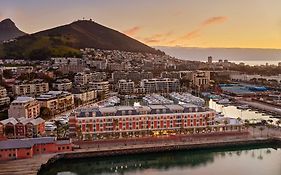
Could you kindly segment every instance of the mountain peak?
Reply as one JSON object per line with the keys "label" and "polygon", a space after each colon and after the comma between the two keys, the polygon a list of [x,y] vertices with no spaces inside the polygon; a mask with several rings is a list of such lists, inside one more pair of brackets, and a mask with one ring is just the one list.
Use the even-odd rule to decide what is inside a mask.
{"label": "mountain peak", "polygon": [[9,18],[7,18],[3,20],[0,22],[2,24],[6,24],[15,25],[15,23]]}
{"label": "mountain peak", "polygon": [[0,22],[0,43],[4,41],[10,40],[18,37],[21,36],[25,35],[25,33],[18,29],[13,21],[9,18],[5,19]]}

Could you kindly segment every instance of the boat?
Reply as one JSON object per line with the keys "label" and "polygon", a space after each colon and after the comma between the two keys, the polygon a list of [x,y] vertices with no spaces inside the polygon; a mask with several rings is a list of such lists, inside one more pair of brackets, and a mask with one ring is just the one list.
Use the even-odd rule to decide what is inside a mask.
{"label": "boat", "polygon": [[247,105],[239,105],[241,106],[237,106],[237,109],[245,110],[249,109],[249,106]]}
{"label": "boat", "polygon": [[228,104],[232,103],[228,100],[230,99],[222,99],[217,102],[219,104]]}

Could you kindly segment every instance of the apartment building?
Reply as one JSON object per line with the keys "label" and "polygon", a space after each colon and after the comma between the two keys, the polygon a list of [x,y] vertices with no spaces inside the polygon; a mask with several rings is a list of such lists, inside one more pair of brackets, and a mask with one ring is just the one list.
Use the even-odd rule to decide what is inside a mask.
{"label": "apartment building", "polygon": [[133,94],[135,90],[135,85],[133,81],[127,80],[129,81],[125,80],[119,80],[118,83],[118,92],[121,94]]}
{"label": "apartment building", "polygon": [[140,82],[140,86],[146,89],[146,93],[165,93],[176,92],[180,90],[180,83],[178,79],[170,79],[167,78],[163,79],[144,79]]}
{"label": "apartment building", "polygon": [[54,90],[63,91],[68,91],[72,89],[72,82],[68,79],[59,79],[55,81],[52,85],[52,86]]}
{"label": "apartment building", "polygon": [[0,108],[2,106],[9,105],[10,101],[10,98],[8,96],[7,91],[4,87],[0,86]]}
{"label": "apartment building", "polygon": [[22,118],[20,117],[27,118],[35,118],[39,116],[40,112],[40,105],[38,101],[31,97],[30,97],[20,96],[22,97],[17,97],[10,105],[8,112],[9,119],[10,118]]}
{"label": "apartment building", "polygon": [[43,80],[36,79],[38,80],[28,81],[18,82],[12,87],[14,95],[17,96],[30,96],[34,97],[38,95],[40,95],[49,91],[49,84],[45,82],[43,82]]}
{"label": "apartment building", "polygon": [[97,90],[89,89],[82,90],[82,89],[80,90],[74,90],[73,92],[74,98],[80,100],[82,104],[93,102],[97,100]]}
{"label": "apartment building", "polygon": [[105,79],[106,79],[106,73],[104,72],[97,72],[89,73],[79,72],[81,73],[77,73],[74,78],[74,82],[77,84],[82,85],[90,83],[90,82],[101,81]]}
{"label": "apartment building", "polygon": [[73,94],[70,93],[65,91],[50,91],[44,94],[43,94],[36,98],[39,103],[41,107],[45,107],[51,110],[52,115],[60,114],[61,113],[71,109],[74,107],[74,98]]}
{"label": "apartment building", "polygon": [[210,71],[195,71],[197,72],[193,72],[192,75],[192,81],[193,85],[198,86],[196,87],[201,87],[205,88],[209,86],[210,82]]}
{"label": "apartment building", "polygon": [[88,85],[95,90],[97,90],[98,94],[99,94],[103,97],[101,98],[104,99],[108,97],[109,93],[109,82],[107,81],[103,81],[99,82],[93,82]]}

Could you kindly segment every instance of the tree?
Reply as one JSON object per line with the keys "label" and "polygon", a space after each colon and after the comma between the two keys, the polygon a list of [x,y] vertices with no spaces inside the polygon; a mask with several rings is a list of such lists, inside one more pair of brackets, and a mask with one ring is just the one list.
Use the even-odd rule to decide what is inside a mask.
{"label": "tree", "polygon": [[264,127],[261,127],[259,128],[261,136],[260,134],[261,138],[262,136],[262,132],[264,129]]}
{"label": "tree", "polygon": [[57,138],[61,138],[60,137],[62,130],[62,125],[60,121],[58,120],[56,120],[55,123],[54,123],[57,128],[56,130],[57,132]]}
{"label": "tree", "polygon": [[225,127],[224,131],[226,131],[228,123],[227,119],[225,119],[224,122]]}
{"label": "tree", "polygon": [[40,117],[45,120],[51,119],[52,112],[49,108],[45,107],[41,107],[40,110]]}

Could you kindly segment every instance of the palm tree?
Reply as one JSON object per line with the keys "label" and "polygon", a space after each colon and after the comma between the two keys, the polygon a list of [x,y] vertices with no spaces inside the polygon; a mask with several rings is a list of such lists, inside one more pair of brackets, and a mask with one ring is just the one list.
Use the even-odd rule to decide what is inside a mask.
{"label": "palm tree", "polygon": [[244,123],[245,128],[246,126],[247,132],[249,127],[250,127],[250,123],[249,120],[245,120]]}
{"label": "palm tree", "polygon": [[225,118],[224,122],[225,128],[224,130],[225,132],[228,124],[228,122]]}
{"label": "palm tree", "polygon": [[281,119],[280,119],[276,121],[276,125],[278,126],[278,131],[280,129]]}
{"label": "palm tree", "polygon": [[60,121],[58,120],[56,120],[55,123],[54,123],[57,128],[56,127],[57,134],[57,138],[61,137],[60,136],[61,129],[62,125]]}
{"label": "palm tree", "polygon": [[260,127],[259,129],[261,133],[261,138],[262,136],[262,132],[264,129],[264,127]]}

